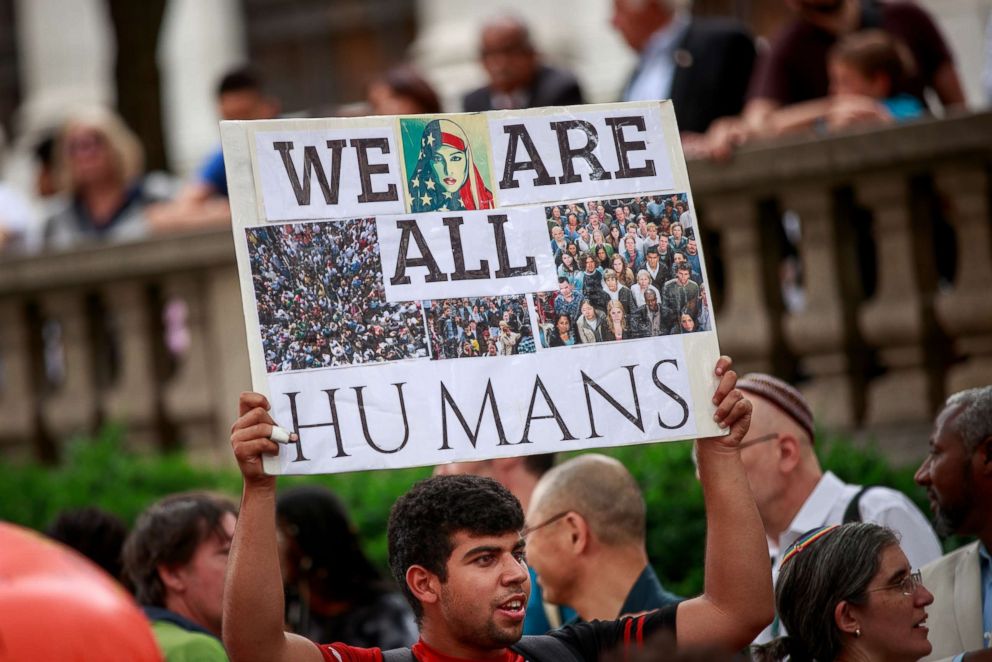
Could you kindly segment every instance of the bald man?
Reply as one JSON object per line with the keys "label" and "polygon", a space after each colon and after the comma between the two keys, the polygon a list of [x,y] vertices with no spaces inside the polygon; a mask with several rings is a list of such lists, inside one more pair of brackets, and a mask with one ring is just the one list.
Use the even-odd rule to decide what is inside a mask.
{"label": "bald man", "polygon": [[527,25],[514,16],[499,16],[487,22],[481,30],[480,59],[489,79],[488,85],[468,93],[463,100],[464,110],[470,112],[509,109],[520,109],[545,106],[576,105],[584,103],[580,86],[575,76],[568,72],[541,64],[539,56],[532,42]]}
{"label": "bald man", "polygon": [[645,546],[646,506],[639,487],[633,477],[619,461],[600,454],[586,454],[567,461],[546,473],[535,489],[527,512],[525,532],[528,563],[534,567],[547,601],[571,605],[582,620],[612,620],[626,614],[636,614],[676,603],[681,599],[664,590],[649,562]]}
{"label": "bald man", "polygon": [[[814,428],[812,411],[800,392],[787,383],[770,375],[752,372],[739,380],[738,387],[753,404],[752,422],[747,436],[741,445],[741,457],[765,528],[772,565],[773,580],[777,581],[779,551],[786,548],[805,532],[817,527],[851,521],[865,521],[887,526],[899,534],[902,548],[914,568],[919,568],[940,556],[942,552],[939,542],[927,519],[907,497],[898,491],[883,487],[866,487],[846,484],[831,472],[822,470],[814,450]],[[785,632],[776,619],[755,641],[760,644]]]}

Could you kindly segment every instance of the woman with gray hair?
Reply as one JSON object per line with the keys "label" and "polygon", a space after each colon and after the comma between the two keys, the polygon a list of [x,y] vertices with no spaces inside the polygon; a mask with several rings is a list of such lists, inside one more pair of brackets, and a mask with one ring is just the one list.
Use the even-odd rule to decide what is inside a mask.
{"label": "woman with gray hair", "polygon": [[763,662],[788,658],[794,662],[848,660],[884,660],[888,662],[911,662],[928,655],[932,649],[927,637],[925,607],[933,602],[933,596],[921,583],[919,572],[913,572],[893,530],[871,523],[852,523],[817,528],[803,535],[783,553],[776,591],[777,618],[789,634],[752,650],[753,659]]}

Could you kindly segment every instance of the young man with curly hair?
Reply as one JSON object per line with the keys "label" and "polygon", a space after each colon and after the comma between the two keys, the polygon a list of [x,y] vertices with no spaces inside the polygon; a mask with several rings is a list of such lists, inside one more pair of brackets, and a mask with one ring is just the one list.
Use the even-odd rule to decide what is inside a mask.
{"label": "young man with curly hair", "polygon": [[521,507],[511,493],[492,479],[470,476],[438,476],[418,483],[395,503],[389,521],[389,559],[393,573],[419,618],[420,640],[410,650],[361,649],[338,643],[320,645],[282,631],[282,597],[275,530],[276,479],[262,471],[261,455],[279,450],[269,438],[273,425],[264,395],[242,393],[239,418],[232,428],[232,445],[244,479],[244,490],[225,591],[224,640],[232,661],[391,662],[395,661],[448,662],[455,660],[491,660],[501,662],[598,661],[600,654],[619,647],[635,647],[653,631],[672,631],[680,645],[716,644],[732,650],[745,646],[772,617],[772,592],[761,520],[750,492],[738,446],[749,425],[750,404],[735,387],[736,376],[725,356],[716,365],[715,419],[731,431],[727,436],[698,440],[699,472],[707,507],[706,575],[703,596],[639,616],[568,626],[549,635],[521,638],[530,586],[524,551],[527,532]]}

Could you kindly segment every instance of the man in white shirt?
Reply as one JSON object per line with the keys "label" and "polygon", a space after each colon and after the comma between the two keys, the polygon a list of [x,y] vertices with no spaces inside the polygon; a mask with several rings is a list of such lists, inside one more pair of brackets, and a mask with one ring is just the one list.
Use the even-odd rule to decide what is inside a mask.
{"label": "man in white shirt", "polygon": [[[806,532],[817,527],[849,521],[873,522],[894,529],[900,537],[900,543],[912,566],[918,568],[939,557],[943,550],[927,519],[905,495],[889,488],[848,485],[831,472],[822,470],[814,450],[814,430],[812,410],[798,390],[780,379],[762,373],[752,373],[743,377],[737,385],[753,404],[752,426],[742,445],[742,458],[766,532],[772,565],[773,581],[777,581],[779,553]],[[784,633],[777,619],[756,638],[756,643],[763,643]]]}

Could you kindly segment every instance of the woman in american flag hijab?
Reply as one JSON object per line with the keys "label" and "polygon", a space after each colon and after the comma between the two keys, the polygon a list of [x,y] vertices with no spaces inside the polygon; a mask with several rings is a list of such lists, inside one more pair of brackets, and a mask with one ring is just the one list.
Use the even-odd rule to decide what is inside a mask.
{"label": "woman in american flag hijab", "polygon": [[494,208],[493,194],[487,188],[474,162],[467,136],[463,129],[450,119],[431,120],[425,127],[422,134],[418,162],[413,175],[408,182],[413,212],[475,210]]}

